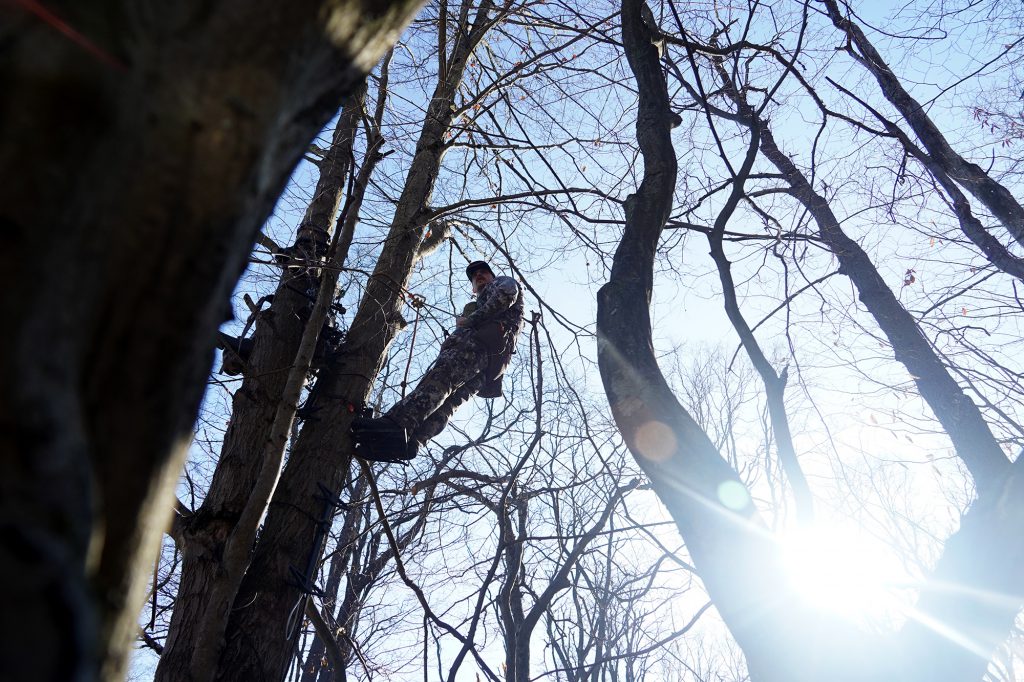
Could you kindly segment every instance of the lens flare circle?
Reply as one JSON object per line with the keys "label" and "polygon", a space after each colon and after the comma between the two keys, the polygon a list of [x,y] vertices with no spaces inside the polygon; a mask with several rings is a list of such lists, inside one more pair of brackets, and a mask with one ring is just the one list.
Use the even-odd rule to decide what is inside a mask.
{"label": "lens flare circle", "polygon": [[717,495],[720,502],[726,507],[734,511],[744,511],[750,503],[750,498],[749,494],[744,486],[737,481],[728,480],[719,484],[717,488]]}
{"label": "lens flare circle", "polygon": [[677,440],[670,426],[659,421],[654,420],[643,423],[636,431],[634,440],[636,448],[643,457],[656,462],[664,462],[674,455],[677,448]]}

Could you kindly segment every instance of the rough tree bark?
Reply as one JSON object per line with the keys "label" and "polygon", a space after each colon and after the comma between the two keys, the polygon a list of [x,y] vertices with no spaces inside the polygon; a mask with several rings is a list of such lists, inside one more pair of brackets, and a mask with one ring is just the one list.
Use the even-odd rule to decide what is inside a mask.
{"label": "rough tree bark", "polygon": [[223,634],[239,587],[247,569],[260,524],[278,482],[287,444],[304,387],[310,371],[321,330],[327,321],[336,293],[341,267],[345,261],[355,228],[356,218],[369,178],[381,156],[378,148],[382,140],[379,136],[369,142],[365,158],[326,257],[313,307],[307,316],[299,345],[259,458],[259,474],[235,527],[224,543],[219,570],[207,597],[208,604],[192,654],[191,675],[196,682],[212,681],[221,649]]}
{"label": "rough tree bark", "polygon": [[453,103],[468,59],[495,19],[490,16],[494,4],[486,0],[477,7],[474,21],[469,19],[471,4],[468,0],[462,6],[459,22],[466,29],[456,32],[447,65],[432,96],[407,179],[381,253],[345,341],[330,371],[322,371],[306,402],[308,416],[295,443],[272,502],[248,572],[240,590],[227,633],[227,646],[221,661],[217,679],[234,680],[280,679],[293,656],[293,640],[282,637],[283,627],[303,592],[292,576],[292,567],[305,570],[319,559],[323,549],[323,537],[317,526],[331,502],[324,500],[320,485],[337,492],[347,476],[352,451],[348,430],[353,415],[346,407],[363,405],[392,341],[403,323],[401,312],[412,267],[420,256],[424,230],[429,214],[429,201],[445,148],[444,137],[453,119]]}
{"label": "rough tree bark", "polygon": [[[0,308],[9,330],[0,340],[0,420],[0,580],[5,618],[0,665],[11,678],[76,680],[121,678],[160,534],[168,519],[177,480],[211,358],[215,332],[251,242],[308,141],[336,109],[342,96],[372,67],[416,11],[419,1],[305,0],[285,6],[263,1],[155,4],[51,1],[45,7],[26,0],[0,6],[0,83],[5,91],[0,113],[2,188],[0,192],[0,233],[10,255],[8,284]],[[46,657],[27,657],[25,651],[48,650]]]}
{"label": "rough tree bark", "polygon": [[202,506],[182,522],[182,544],[183,566],[166,645],[157,669],[156,680],[179,680],[187,678],[191,658],[207,608],[209,591],[220,569],[224,542],[233,531],[260,472],[262,447],[270,436],[270,429],[312,305],[311,292],[315,292],[318,279],[312,264],[326,252],[326,239],[336,217],[352,164],[354,144],[363,118],[365,83],[346,98],[331,144],[320,166],[321,174],[292,248],[284,256],[284,267],[270,307],[259,314],[253,332],[254,346],[246,367],[243,382],[233,397],[231,418],[211,484]]}

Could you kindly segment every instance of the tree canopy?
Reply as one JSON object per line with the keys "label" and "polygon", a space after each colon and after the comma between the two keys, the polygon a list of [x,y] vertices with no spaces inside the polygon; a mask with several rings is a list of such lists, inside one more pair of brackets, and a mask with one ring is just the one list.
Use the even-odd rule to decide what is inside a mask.
{"label": "tree canopy", "polygon": [[[136,570],[135,590],[152,589],[142,613],[135,675],[160,679],[446,679],[1013,680],[1018,675],[1024,515],[1021,339],[1024,229],[1020,167],[1024,11],[1000,2],[912,2],[886,9],[821,0],[727,3],[440,0],[428,3],[366,79],[316,100],[321,119],[290,132],[265,132],[302,156],[280,198],[275,186],[203,187],[226,196],[259,195],[237,234],[262,226],[218,337],[188,325],[167,337],[221,352],[206,386],[171,524],[154,572]],[[462,269],[479,257],[523,283],[529,313],[501,398],[473,401],[407,468],[355,459],[347,426],[359,411],[386,409],[415,385],[471,294]],[[153,314],[197,308],[201,286]],[[204,301],[211,321],[227,297],[223,287]],[[134,406],[125,404],[113,424],[131,423]],[[188,166],[180,182],[205,184]],[[222,247],[243,259],[241,239]],[[96,355],[75,362],[98,372]]]}

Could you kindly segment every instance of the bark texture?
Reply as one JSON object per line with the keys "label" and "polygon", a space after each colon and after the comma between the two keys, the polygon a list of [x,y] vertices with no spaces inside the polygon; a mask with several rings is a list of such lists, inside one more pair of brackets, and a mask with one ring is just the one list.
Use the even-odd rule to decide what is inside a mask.
{"label": "bark texture", "polygon": [[[0,151],[0,233],[11,257],[1,311],[10,326],[0,342],[0,420],[0,567],[5,619],[17,617],[0,645],[0,667],[12,678],[79,680],[121,678],[156,548],[172,507],[173,493],[210,362],[216,328],[225,317],[227,298],[254,237],[308,141],[336,109],[342,97],[379,58],[418,8],[418,2],[301,1],[297,3],[241,2],[151,4],[59,1],[7,3],[0,7],[0,87],[0,134],[7,142]],[[23,655],[41,648],[52,653],[42,658]]]}
{"label": "bark texture", "polygon": [[363,406],[389,347],[404,323],[401,313],[412,268],[418,258],[425,225],[429,217],[429,201],[445,148],[444,138],[454,115],[452,104],[469,57],[492,23],[492,3],[486,0],[477,7],[474,20],[470,21],[470,2],[462,4],[460,22],[466,29],[456,34],[446,67],[431,99],[410,169],[382,250],[343,345],[329,370],[321,372],[306,402],[307,418],[293,447],[273,499],[252,562],[241,587],[226,635],[226,648],[220,662],[218,680],[279,680],[293,657],[294,629],[281,636],[292,610],[304,598],[302,586],[294,578],[294,568],[313,578],[323,549],[324,536],[319,527],[330,519],[332,501],[326,499],[323,490],[340,491],[348,473],[352,450],[348,429],[354,415],[347,406]]}
{"label": "bark texture", "polygon": [[260,474],[262,449],[269,438],[275,412],[281,400],[290,368],[295,361],[305,321],[309,316],[318,283],[317,272],[311,265],[326,252],[326,239],[336,217],[350,169],[354,142],[362,120],[365,84],[347,97],[329,149],[321,164],[321,175],[293,246],[280,256],[284,266],[272,303],[258,314],[253,333],[254,344],[241,387],[234,393],[232,415],[209,491],[201,507],[183,523],[184,534],[182,575],[165,648],[157,670],[156,680],[178,680],[188,678],[190,662],[209,603],[210,590],[220,570],[225,541],[234,529]]}

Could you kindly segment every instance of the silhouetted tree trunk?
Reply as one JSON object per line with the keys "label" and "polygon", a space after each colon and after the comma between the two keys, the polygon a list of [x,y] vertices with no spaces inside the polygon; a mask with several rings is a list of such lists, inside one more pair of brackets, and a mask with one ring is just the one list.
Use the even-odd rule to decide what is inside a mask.
{"label": "silhouetted tree trunk", "polygon": [[404,323],[401,313],[406,297],[406,286],[413,266],[421,256],[429,210],[429,201],[445,149],[445,135],[454,116],[454,101],[470,54],[496,19],[490,16],[494,4],[486,0],[475,9],[475,18],[470,19],[471,2],[464,1],[458,22],[462,28],[454,37],[448,62],[430,101],[414,157],[383,248],[345,341],[329,369],[321,372],[305,404],[309,414],[294,445],[268,514],[249,570],[242,585],[227,633],[227,646],[220,663],[218,679],[234,680],[280,679],[294,655],[294,630],[282,636],[290,612],[304,595],[293,576],[293,567],[305,571],[320,558],[325,537],[317,528],[331,502],[325,501],[321,486],[338,492],[347,476],[352,453],[348,428],[354,415],[347,407],[363,405],[392,342]]}
{"label": "silhouetted tree trunk", "polygon": [[177,680],[187,677],[190,662],[209,601],[209,590],[221,568],[223,545],[232,532],[260,474],[262,447],[269,437],[273,420],[319,285],[315,263],[325,255],[328,232],[333,226],[352,164],[354,143],[362,122],[366,83],[346,99],[331,144],[320,166],[321,175],[293,247],[279,256],[283,269],[271,305],[259,313],[253,333],[254,345],[246,364],[242,386],[234,393],[231,419],[210,488],[201,508],[181,522],[183,568],[167,641],[157,672],[157,680]]}
{"label": "silhouetted tree trunk", "polygon": [[[730,180],[732,188],[715,228],[720,232],[737,200],[744,196],[743,186],[758,151],[776,167],[790,195],[802,204],[817,224],[817,237],[827,246],[888,341],[954,445],[957,457],[973,475],[978,497],[949,540],[906,625],[895,635],[884,637],[861,634],[832,616],[802,607],[780,569],[777,548],[733,470],[671,392],[654,359],[648,308],[653,288],[653,257],[670,210],[675,180],[675,160],[667,127],[668,97],[660,65],[639,12],[642,0],[623,0],[624,47],[641,92],[636,134],[644,157],[644,179],[636,195],[626,202],[626,229],[615,256],[610,281],[599,292],[599,362],[607,396],[623,437],[676,522],[712,599],[745,654],[752,680],[982,679],[991,652],[1004,641],[1020,609],[1023,586],[1019,567],[1024,551],[1017,529],[1024,520],[1024,476],[1002,451],[981,412],[947,370],[914,318],[900,303],[860,244],[846,235],[826,199],[775,142],[767,120],[751,105],[715,46],[705,49],[722,84],[715,91],[732,99],[737,111],[725,111],[689,90],[709,114],[743,124],[751,133],[746,159]],[[723,250],[712,242],[715,259],[727,265]]]}
{"label": "silhouetted tree trunk", "polygon": [[996,217],[1019,244],[1024,244],[1024,209],[1007,188],[994,179],[978,165],[967,160],[956,152],[919,102],[907,91],[859,26],[842,13],[836,0],[820,0],[830,19],[848,37],[845,49],[875,77],[882,93],[906,121],[927,151],[934,169],[965,188]]}
{"label": "silhouetted tree trunk", "polygon": [[[231,2],[148,5],[86,2],[8,3],[0,10],[0,81],[2,85],[0,227],[10,262],[2,312],[9,329],[0,342],[2,501],[0,508],[0,581],[6,619],[0,659],[10,678],[61,679],[121,678],[159,537],[169,518],[177,480],[210,363],[214,337],[248,249],[307,143],[410,20],[419,2],[406,0],[369,4],[338,0],[300,3]],[[43,649],[47,657],[25,657],[26,651]]]}
{"label": "silhouetted tree trunk", "polygon": [[[753,680],[871,679],[873,665],[887,665],[887,660],[863,657],[863,646],[869,642],[852,628],[802,607],[784,576],[775,547],[740,479],[697,423],[678,402],[659,369],[653,350],[649,309],[654,282],[653,267],[658,240],[670,214],[677,167],[670,131],[673,120],[665,80],[649,27],[641,19],[642,0],[622,0],[623,47],[639,88],[637,136],[644,161],[643,180],[636,193],[627,199],[625,231],[614,258],[610,279],[598,293],[598,356],[601,375],[612,413],[625,441],[675,521],[715,605],[744,652]],[[815,641],[815,654],[808,657],[808,641]]]}
{"label": "silhouetted tree trunk", "polygon": [[[638,478],[612,491],[603,511],[594,524],[579,536],[571,550],[566,547],[564,557],[559,555],[554,573],[545,584],[526,574],[523,552],[528,534],[528,497],[511,495],[503,508],[494,507],[493,511],[498,514],[504,552],[505,574],[502,580],[498,603],[505,643],[505,666],[504,671],[506,682],[526,682],[530,680],[531,643],[536,627],[559,593],[570,588],[569,574],[575,570],[580,559],[597,536],[603,532],[616,507],[623,497],[640,485]],[[533,597],[533,604],[527,608],[524,597]]]}
{"label": "silhouetted tree trunk", "polygon": [[[906,624],[894,641],[898,657],[893,659],[903,679],[932,680],[937,679],[978,680],[985,674],[991,652],[1005,640],[1020,610],[1024,579],[1019,569],[1024,553],[1024,543],[1018,530],[1024,521],[1024,479],[1019,458],[1014,465],[1007,459],[979,409],[949,373],[909,313],[897,299],[860,245],[844,233],[840,223],[825,200],[776,144],[767,123],[746,107],[744,112],[757,132],[763,154],[775,165],[816,222],[823,242],[828,245],[857,289],[859,297],[891,343],[897,360],[905,364],[919,391],[950,438],[958,456],[973,476],[977,499],[962,519],[960,529],[946,542],[942,554],[916,605],[919,616]],[[951,640],[935,623],[954,628],[973,643],[969,649]],[[997,600],[991,594],[1006,595]]]}

